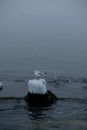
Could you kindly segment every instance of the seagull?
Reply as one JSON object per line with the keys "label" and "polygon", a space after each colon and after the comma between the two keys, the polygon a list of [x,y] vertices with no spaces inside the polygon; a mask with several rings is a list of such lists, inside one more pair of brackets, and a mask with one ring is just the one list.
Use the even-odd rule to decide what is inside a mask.
{"label": "seagull", "polygon": [[37,70],[34,71],[34,77],[35,75],[38,79],[39,76],[39,78],[45,76],[46,74],[41,72]]}
{"label": "seagull", "polygon": [[57,98],[51,91],[47,90],[46,80],[43,78],[45,75],[45,73],[43,73],[37,70],[35,70],[34,73],[35,79],[32,79],[28,80],[28,92],[26,96],[24,98],[26,102],[27,102],[29,106],[34,106],[37,107],[35,106],[39,107],[48,106],[56,102],[57,100]]}
{"label": "seagull", "polygon": [[34,76],[37,78],[35,79],[28,80],[28,92],[32,93],[33,94],[45,94],[47,92],[46,81],[47,80],[43,79],[43,76],[45,76],[45,74],[37,70],[34,71]]}

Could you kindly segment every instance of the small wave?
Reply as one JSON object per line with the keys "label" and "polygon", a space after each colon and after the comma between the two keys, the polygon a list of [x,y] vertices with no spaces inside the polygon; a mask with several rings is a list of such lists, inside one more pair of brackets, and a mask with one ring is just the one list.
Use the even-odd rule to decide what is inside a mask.
{"label": "small wave", "polygon": [[[58,84],[62,84],[63,82],[63,84],[78,83],[83,83],[87,84],[87,77],[81,77],[69,76],[57,75],[53,75],[47,74],[46,78],[49,84],[50,83],[54,84],[54,83]],[[5,74],[1,74],[0,77],[0,81],[11,81],[19,83],[25,83],[29,80],[28,79],[34,78],[31,76],[27,76],[29,77],[25,76],[27,77],[23,76],[20,76],[20,77],[16,75],[7,74],[9,75]]]}
{"label": "small wave", "polygon": [[23,100],[25,98],[23,97],[0,97],[0,100],[15,100],[13,99],[19,100]]}
{"label": "small wave", "polygon": [[2,108],[2,110],[0,107],[0,112],[3,111],[13,110],[10,108],[4,108],[6,109]]}
{"label": "small wave", "polygon": [[78,98],[72,98],[68,97],[64,98],[59,97],[58,100],[65,101],[76,102],[83,103],[87,103],[87,99],[85,98],[86,99]]}
{"label": "small wave", "polygon": [[83,83],[87,83],[87,79],[85,78],[77,78],[79,79],[75,80],[75,82]]}
{"label": "small wave", "polygon": [[28,81],[24,79],[15,79],[14,82],[20,83],[24,83]]}
{"label": "small wave", "polygon": [[58,77],[54,78],[56,77],[50,78],[48,79],[48,83],[51,84],[55,85],[59,85],[64,84],[62,85],[67,84],[69,84],[73,82],[72,78],[69,77],[59,76]]}
{"label": "small wave", "polygon": [[[82,98],[76,98],[64,97],[58,97],[58,101],[65,101],[76,102],[83,103],[87,103],[87,99],[85,98],[86,99]],[[0,97],[0,100],[24,100],[24,97]]]}
{"label": "small wave", "polygon": [[67,84],[76,83],[87,84],[87,78],[81,77],[83,78],[78,77],[64,76],[55,76],[53,77],[49,77],[48,79],[48,83],[53,84]]}
{"label": "small wave", "polygon": [[[60,84],[64,83],[65,84],[76,83],[80,83],[84,84],[82,83],[87,84],[87,78],[82,77],[84,78],[75,77],[71,77],[67,76],[69,77],[65,76],[59,76],[55,78],[55,76],[53,77],[47,77],[47,82],[52,84],[57,83],[55,84]],[[29,80],[27,79],[15,79],[12,81],[19,83],[25,83]]]}

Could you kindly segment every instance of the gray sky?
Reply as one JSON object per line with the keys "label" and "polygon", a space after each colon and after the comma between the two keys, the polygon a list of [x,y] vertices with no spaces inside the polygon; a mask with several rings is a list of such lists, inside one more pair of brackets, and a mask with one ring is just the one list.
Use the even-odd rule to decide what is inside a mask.
{"label": "gray sky", "polygon": [[[49,62],[48,58],[49,59],[58,59],[58,61],[66,61],[66,66],[68,67],[65,67],[65,63],[63,67],[68,68],[69,64],[67,63],[77,63],[77,68],[81,66],[82,65],[81,69],[87,70],[87,0],[0,0],[0,68],[1,70],[10,67],[9,65],[7,66],[8,62],[10,64],[11,62],[11,67],[14,68],[18,68],[16,66],[20,58],[28,59],[29,62],[31,58],[34,61],[45,59]],[[15,63],[11,60],[9,59],[16,59],[17,62]],[[26,65],[29,66],[29,64],[24,64],[26,69]],[[20,67],[20,62],[19,64],[19,69]],[[5,67],[3,69],[3,64]],[[24,65],[23,68],[24,70]]]}
{"label": "gray sky", "polygon": [[65,16],[87,16],[87,0],[0,0],[0,15],[7,15],[5,14],[9,15],[12,14],[17,15],[22,14],[22,15],[24,14],[33,15],[37,15],[54,16],[62,16],[60,15]]}
{"label": "gray sky", "polygon": [[71,56],[75,57],[77,56],[81,57],[80,54],[87,56],[87,49],[86,51],[87,45],[87,0],[0,0],[0,56],[8,56],[6,55],[13,56],[17,55],[24,56],[25,54],[25,57],[29,55],[46,55],[44,56],[52,55],[53,57],[60,56],[64,55],[64,57]]}

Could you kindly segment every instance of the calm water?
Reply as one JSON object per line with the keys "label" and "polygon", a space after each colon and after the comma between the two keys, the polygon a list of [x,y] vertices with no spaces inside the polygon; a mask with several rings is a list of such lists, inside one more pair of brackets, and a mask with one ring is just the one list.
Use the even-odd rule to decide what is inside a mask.
{"label": "calm water", "polygon": [[[71,2],[67,0],[66,2],[56,1],[54,2],[51,0],[51,3],[37,0],[38,1],[33,3],[28,1],[20,3],[19,1],[11,2],[1,2],[0,5],[0,82],[2,82],[4,86],[2,91],[0,91],[0,130],[62,130],[87,130],[87,13],[87,2],[84,0],[83,1],[79,0]],[[23,98],[27,93],[27,80],[33,78],[33,71],[36,69],[47,73],[46,79],[47,81],[47,88],[53,92],[59,99],[56,103],[49,107],[43,108],[29,108]]]}

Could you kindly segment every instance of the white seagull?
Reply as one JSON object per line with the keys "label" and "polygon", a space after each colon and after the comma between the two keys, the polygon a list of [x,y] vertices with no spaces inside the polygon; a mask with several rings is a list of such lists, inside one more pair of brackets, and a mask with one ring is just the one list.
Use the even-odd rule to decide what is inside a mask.
{"label": "white seagull", "polygon": [[47,93],[46,80],[42,78],[44,77],[42,76],[45,76],[45,74],[37,70],[35,70],[34,73],[34,75],[36,79],[29,80],[28,83],[28,92],[32,94],[46,94]]}
{"label": "white seagull", "polygon": [[30,106],[35,106],[39,107],[48,106],[52,104],[57,101],[57,98],[51,91],[47,90],[46,84],[46,80],[43,78],[45,75],[46,74],[41,72],[37,70],[35,71],[34,72],[35,79],[28,80],[28,92],[24,99],[25,99],[25,100],[28,104]]}

